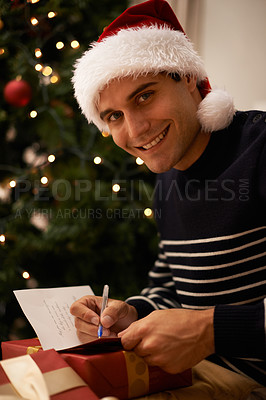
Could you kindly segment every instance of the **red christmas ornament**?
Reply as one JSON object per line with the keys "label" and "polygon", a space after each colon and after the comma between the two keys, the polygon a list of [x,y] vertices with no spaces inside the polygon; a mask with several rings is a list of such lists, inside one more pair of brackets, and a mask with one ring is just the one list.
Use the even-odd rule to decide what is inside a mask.
{"label": "red christmas ornament", "polygon": [[29,83],[24,80],[13,80],[9,82],[8,82],[4,88],[4,97],[7,103],[16,107],[22,107],[27,105],[31,99],[32,95],[32,90],[29,84]]}

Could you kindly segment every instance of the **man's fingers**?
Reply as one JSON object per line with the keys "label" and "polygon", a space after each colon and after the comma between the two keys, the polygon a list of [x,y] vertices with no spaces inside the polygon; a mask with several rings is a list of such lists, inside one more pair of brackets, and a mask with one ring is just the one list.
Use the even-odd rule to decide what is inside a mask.
{"label": "man's fingers", "polygon": [[70,309],[70,313],[74,316],[85,321],[90,323],[94,325],[98,325],[99,323],[99,316],[93,311],[84,305],[80,303],[75,305],[75,302],[71,307]]}
{"label": "man's fingers", "polygon": [[135,322],[131,324],[128,328],[118,334],[118,335],[121,339],[122,346],[123,346],[125,350],[134,350],[138,345],[140,350],[141,349],[141,345],[140,345],[142,338],[142,336],[139,331],[138,326],[139,324]]}
{"label": "man's fingers", "polygon": [[[82,342],[86,342],[91,340],[95,340],[95,339],[98,335],[98,325],[94,325],[83,320],[77,317],[75,319],[75,326],[77,330],[78,338],[81,334],[82,338]],[[116,337],[116,334],[112,334],[109,329],[103,328],[103,332],[102,336],[105,337]]]}
{"label": "man's fingers", "polygon": [[102,298],[97,296],[85,296],[78,300],[71,305],[70,310],[71,314],[75,317],[77,331],[95,336],[97,335],[96,329],[99,325],[101,323],[103,327],[103,336],[116,337],[117,333],[129,326],[132,322],[137,320],[137,312],[134,307],[120,300],[109,299],[108,305],[101,315],[100,314],[102,303]]}
{"label": "man's fingers", "polygon": [[112,316],[108,315],[103,315],[101,318],[101,323],[103,327],[108,328],[109,328],[116,322]]}
{"label": "man's fingers", "polygon": [[130,324],[133,320],[133,307],[124,302],[117,300],[110,300],[107,307],[106,308],[102,314],[101,318],[101,322],[104,327],[107,328],[112,328],[110,327],[114,326],[115,331],[117,327],[117,332],[118,332],[122,329]]}
{"label": "man's fingers", "polygon": [[99,307],[97,303],[100,302],[99,298],[98,298],[94,296],[93,298],[90,296],[86,296],[73,303],[70,308],[70,313],[74,316],[82,319],[95,325],[99,325],[99,314],[98,316],[99,311]]}
{"label": "man's fingers", "polygon": [[125,335],[121,337],[121,342],[124,349],[129,351],[130,350],[135,350],[135,348],[137,345],[141,340],[140,338],[128,338],[127,335]]}
{"label": "man's fingers", "polygon": [[97,336],[97,334],[98,326],[85,321],[83,319],[76,317],[75,320],[75,326],[78,332],[81,332],[87,334],[91,336]]}

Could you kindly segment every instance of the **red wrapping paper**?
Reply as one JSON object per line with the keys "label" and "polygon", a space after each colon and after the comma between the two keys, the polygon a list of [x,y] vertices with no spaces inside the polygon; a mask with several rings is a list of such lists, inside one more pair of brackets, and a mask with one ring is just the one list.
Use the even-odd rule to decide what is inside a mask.
{"label": "red wrapping paper", "polygon": [[[55,350],[46,350],[48,351],[43,351],[30,355],[39,368],[43,374],[51,371],[55,371],[60,369],[64,369],[69,366]],[[87,385],[82,385],[84,386],[77,387],[55,394],[50,397],[53,400],[85,400],[83,399],[92,400],[99,400],[97,396],[93,392]],[[0,366],[0,399],[1,397],[1,386],[10,383],[8,378],[1,365]],[[60,390],[60,386],[61,382],[58,382],[58,390]],[[74,374],[76,373],[73,371],[71,372]]]}
{"label": "red wrapping paper", "polygon": [[[61,355],[67,362],[82,378],[92,389],[100,397],[111,396],[115,396],[122,400],[124,399],[142,396],[149,393],[154,393],[186,386],[192,385],[191,369],[180,374],[169,374],[157,367],[148,367],[148,381],[146,386],[142,375],[143,365],[138,360],[132,365],[137,368],[134,377],[129,383],[128,375],[128,371],[124,352],[130,355],[129,356],[136,357],[135,353],[129,352],[118,351],[110,353],[91,355],[72,353],[62,353]],[[141,368],[138,372],[138,366]]]}
{"label": "red wrapping paper", "polygon": [[[31,338],[33,339],[18,340],[3,342],[1,343],[2,351],[2,358],[5,359],[27,354],[35,353],[39,350],[42,350],[39,340],[36,338]],[[29,350],[31,349],[32,351]]]}
{"label": "red wrapping paper", "polygon": [[[98,397],[115,396],[122,400],[142,396],[149,393],[154,393],[186,386],[190,386],[192,382],[191,369],[179,374],[169,374],[157,367],[148,367],[143,360],[138,357],[132,352],[123,352],[118,346],[117,351],[112,351],[99,354],[100,346],[94,347],[83,347],[60,352],[61,357],[67,362],[89,386]],[[28,339],[2,343],[2,349],[3,359],[34,352],[35,351],[41,350],[39,339]]]}

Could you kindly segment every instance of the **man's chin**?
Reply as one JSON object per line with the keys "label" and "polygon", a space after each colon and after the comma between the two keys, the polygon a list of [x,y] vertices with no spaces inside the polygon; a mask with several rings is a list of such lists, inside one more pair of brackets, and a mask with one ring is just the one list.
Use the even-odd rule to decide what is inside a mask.
{"label": "man's chin", "polygon": [[165,164],[161,165],[155,164],[157,165],[146,163],[145,164],[150,171],[157,174],[162,173],[169,171],[172,167],[171,165]]}

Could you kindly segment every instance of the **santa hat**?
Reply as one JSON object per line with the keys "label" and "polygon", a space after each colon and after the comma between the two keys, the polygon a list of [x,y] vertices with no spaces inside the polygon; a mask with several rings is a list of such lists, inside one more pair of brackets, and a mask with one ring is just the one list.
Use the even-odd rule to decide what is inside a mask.
{"label": "santa hat", "polygon": [[76,63],[72,81],[74,86],[75,96],[83,113],[89,122],[93,122],[101,131],[108,131],[108,127],[101,119],[96,105],[99,98],[100,91],[114,79],[132,76],[133,77],[141,76],[151,73],[157,74],[161,72],[176,73],[182,78],[188,75],[197,78],[197,84],[203,100],[199,105],[197,116],[202,127],[207,132],[219,130],[227,127],[232,121],[235,111],[232,98],[223,90],[212,90],[202,61],[184,32],[172,9],[165,0],[150,0],[149,1],[130,7],[107,27],[97,41],[92,43],[90,47]]}

